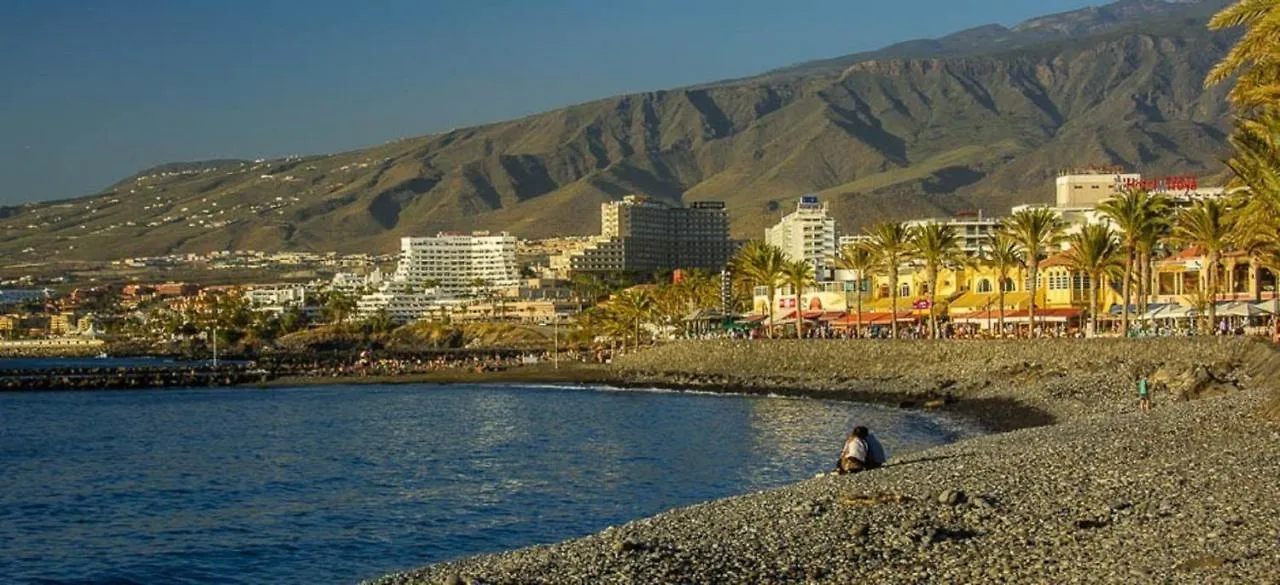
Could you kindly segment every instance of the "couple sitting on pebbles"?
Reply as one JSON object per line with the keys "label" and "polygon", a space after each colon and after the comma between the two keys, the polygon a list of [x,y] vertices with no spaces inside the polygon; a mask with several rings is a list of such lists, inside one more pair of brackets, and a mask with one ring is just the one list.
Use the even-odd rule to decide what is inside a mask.
{"label": "couple sitting on pebbles", "polygon": [[883,447],[875,436],[864,426],[856,426],[849,435],[842,450],[837,466],[836,472],[840,474],[848,474],[880,467],[886,462],[886,456]]}

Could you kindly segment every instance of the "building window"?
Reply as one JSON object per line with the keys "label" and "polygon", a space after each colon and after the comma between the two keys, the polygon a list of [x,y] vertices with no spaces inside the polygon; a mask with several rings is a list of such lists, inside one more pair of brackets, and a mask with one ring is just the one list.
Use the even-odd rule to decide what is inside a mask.
{"label": "building window", "polygon": [[982,293],[988,293],[992,292],[992,285],[989,279],[983,279],[978,282],[977,292]]}

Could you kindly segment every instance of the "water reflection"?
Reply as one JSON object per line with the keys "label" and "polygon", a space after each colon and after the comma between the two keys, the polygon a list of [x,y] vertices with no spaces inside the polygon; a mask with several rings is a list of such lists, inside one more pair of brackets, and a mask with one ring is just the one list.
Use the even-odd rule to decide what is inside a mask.
{"label": "water reflection", "polygon": [[121,578],[143,583],[349,583],[390,571],[457,556],[566,539],[674,507],[785,484],[831,466],[843,435],[855,421],[872,426],[895,452],[950,439],[947,428],[926,417],[882,409],[800,400],[550,388],[401,386],[356,388],[336,386],[263,392],[221,390],[0,395],[0,401],[0,567],[8,582],[107,582]]}

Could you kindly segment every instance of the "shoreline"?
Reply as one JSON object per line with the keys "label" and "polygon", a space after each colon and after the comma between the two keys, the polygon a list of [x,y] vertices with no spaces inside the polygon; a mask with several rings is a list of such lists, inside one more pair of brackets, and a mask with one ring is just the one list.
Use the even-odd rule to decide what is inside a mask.
{"label": "shoreline", "polygon": [[[378,585],[609,583],[843,583],[859,580],[929,582],[1026,581],[1049,582],[1267,582],[1280,552],[1256,546],[1280,535],[1280,487],[1265,479],[1280,471],[1280,430],[1258,418],[1258,408],[1279,380],[1280,354],[1274,346],[1255,342],[1183,341],[1149,344],[1128,340],[1097,344],[1091,341],[1035,343],[1026,346],[946,345],[905,350],[940,357],[941,371],[922,360],[884,360],[885,351],[907,347],[893,344],[829,347],[770,341],[756,346],[702,343],[691,357],[688,345],[653,349],[622,358],[610,370],[628,386],[855,401],[911,407],[931,406],[976,422],[990,433],[899,458],[881,470],[849,476],[824,476],[778,489],[680,508],[575,540],[445,562],[375,580]],[[1140,414],[1129,387],[1133,371],[1159,380],[1154,412]],[[854,375],[834,376],[817,362],[822,351],[864,358],[863,365],[841,364]],[[1154,543],[1143,555],[1115,555],[1137,541]],[[1169,442],[1170,437],[1190,437],[1203,428],[1213,428],[1212,438]],[[958,357],[981,363],[987,374],[956,366]],[[760,359],[767,353],[780,355],[769,364]],[[1088,350],[1067,355],[1062,348]]]}

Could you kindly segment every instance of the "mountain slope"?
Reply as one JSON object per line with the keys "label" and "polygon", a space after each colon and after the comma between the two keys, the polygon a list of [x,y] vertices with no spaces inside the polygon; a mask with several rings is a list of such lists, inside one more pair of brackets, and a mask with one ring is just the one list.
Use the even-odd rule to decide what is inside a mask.
{"label": "mountain slope", "polygon": [[[0,253],[15,260],[61,257],[100,259],[132,255],[231,248],[390,251],[399,236],[429,234],[441,229],[505,229],[525,237],[595,233],[599,228],[599,202],[638,192],[671,201],[726,200],[737,237],[755,237],[801,194],[816,191],[831,200],[842,229],[852,230],[884,217],[898,219],[976,209],[1003,214],[1011,204],[1050,200],[1055,169],[1084,164],[1124,165],[1149,173],[1218,174],[1228,120],[1221,90],[1203,91],[1200,80],[1232,39],[1204,31],[1203,5],[1184,12],[1159,11],[1139,28],[1111,27],[1084,39],[1050,40],[1008,51],[956,56],[860,60],[843,68],[812,67],[802,75],[775,75],[682,90],[651,92],[600,100],[516,120],[399,141],[349,153],[270,161],[229,161],[168,165],[132,177],[93,197],[23,207],[0,221]],[[1061,15],[1023,25],[1023,30],[1073,30],[1088,18]],[[1125,0],[1111,9],[1150,6],[1150,0]]]}

